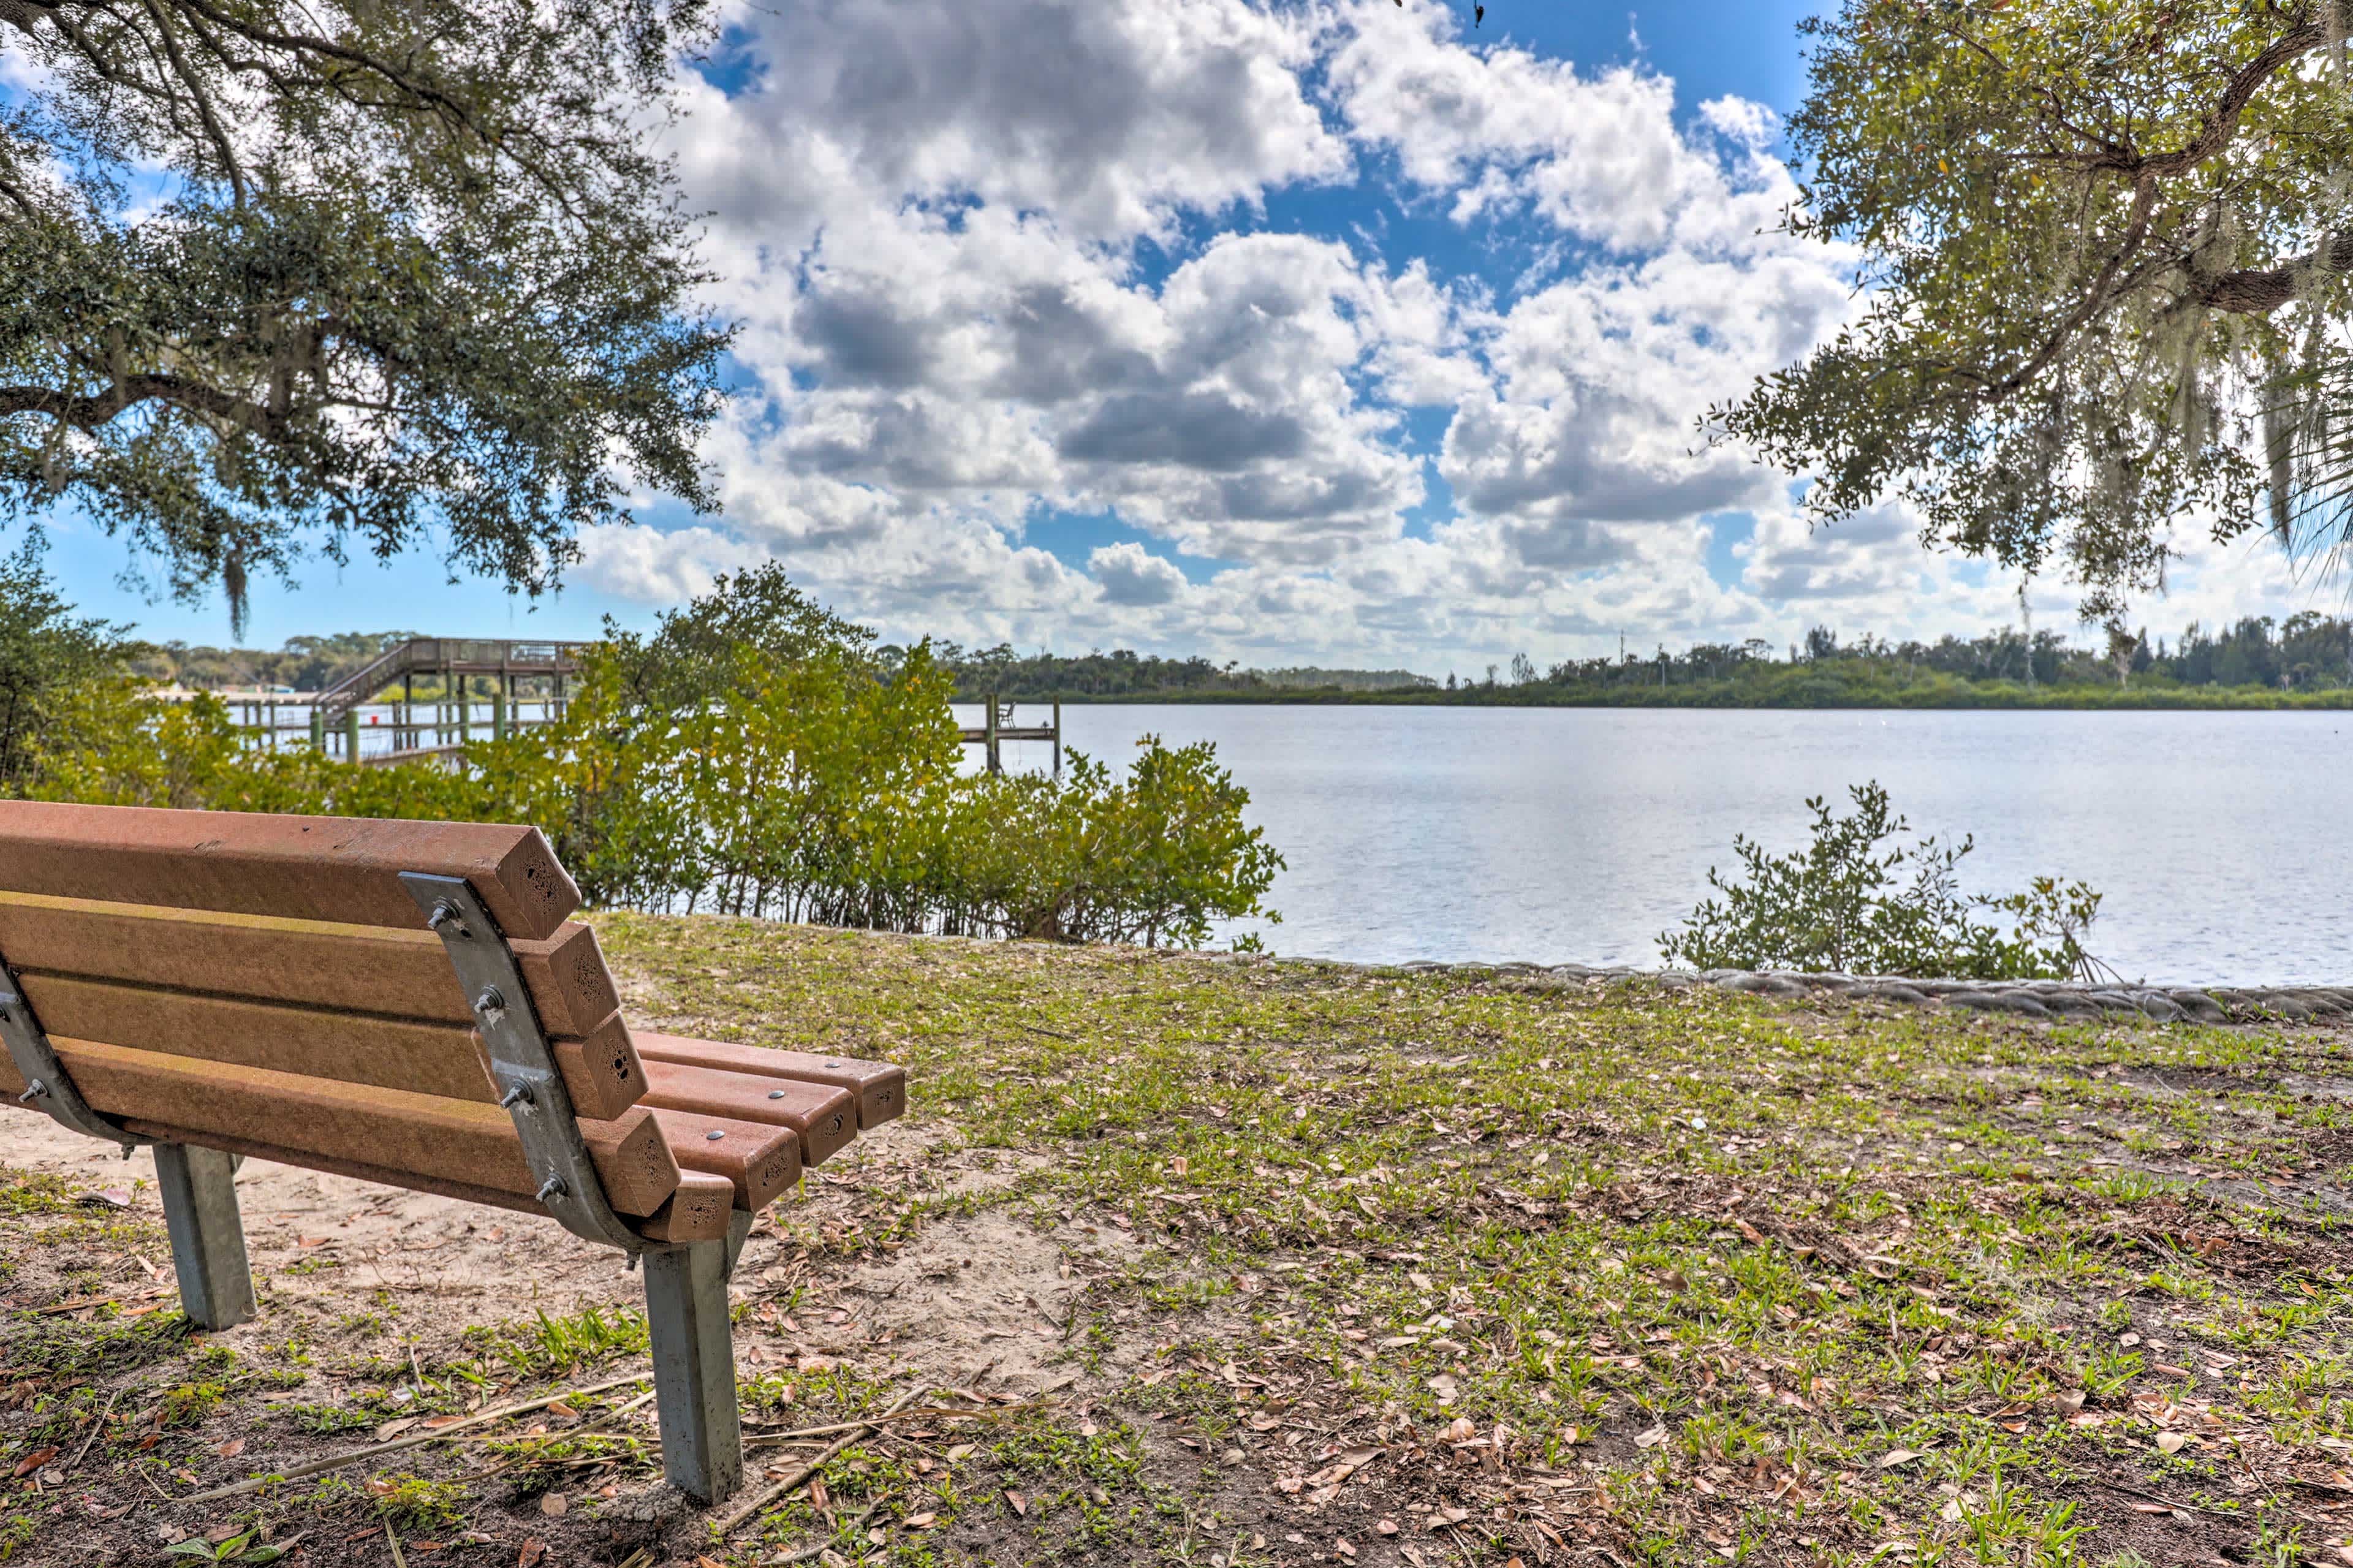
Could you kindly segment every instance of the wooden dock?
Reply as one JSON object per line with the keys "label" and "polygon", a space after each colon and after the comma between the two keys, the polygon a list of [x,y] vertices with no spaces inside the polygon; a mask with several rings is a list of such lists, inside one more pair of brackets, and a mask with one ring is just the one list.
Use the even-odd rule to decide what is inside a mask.
{"label": "wooden dock", "polygon": [[[479,739],[502,739],[515,731],[562,718],[586,643],[488,639],[415,638],[385,653],[322,692],[227,691],[217,694],[269,747],[277,748],[281,735],[306,735],[312,749],[370,765],[462,758],[465,746]],[[1052,701],[1048,722],[1022,724],[1017,721],[1017,704],[992,696],[986,700],[982,724],[958,727],[960,742],[983,748],[987,771],[1001,773],[1003,744],[1023,741],[1051,745],[1051,774],[1059,779],[1062,762],[1062,704]],[[362,737],[390,731],[390,745],[366,750]]]}
{"label": "wooden dock", "polygon": [[[357,671],[317,693],[231,692],[221,696],[270,747],[278,746],[281,734],[307,732],[313,749],[373,765],[461,754],[464,745],[478,738],[502,738],[512,730],[561,718],[586,643],[545,640],[413,638],[387,650]],[[382,751],[364,751],[362,735],[391,731],[391,743]],[[363,721],[363,709],[378,709]]]}
{"label": "wooden dock", "polygon": [[1061,770],[1062,744],[1061,702],[1051,702],[1051,721],[1046,725],[1021,726],[1014,722],[1016,703],[1001,700],[992,694],[986,701],[984,725],[960,728],[960,738],[965,744],[979,744],[985,748],[987,771],[992,773],[1002,773],[1001,746],[1005,742],[1044,742],[1052,744],[1051,775],[1059,779]]}

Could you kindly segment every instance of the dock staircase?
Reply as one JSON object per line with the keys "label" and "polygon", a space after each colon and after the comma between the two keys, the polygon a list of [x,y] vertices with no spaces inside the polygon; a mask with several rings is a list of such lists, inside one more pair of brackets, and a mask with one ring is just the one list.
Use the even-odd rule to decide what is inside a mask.
{"label": "dock staircase", "polygon": [[341,724],[344,716],[397,685],[406,686],[421,676],[438,677],[445,692],[456,679],[479,676],[500,677],[500,689],[512,695],[514,680],[528,678],[569,678],[580,672],[579,651],[593,645],[584,642],[464,639],[422,637],[408,639],[325,689],[316,700],[316,709],[329,728]]}

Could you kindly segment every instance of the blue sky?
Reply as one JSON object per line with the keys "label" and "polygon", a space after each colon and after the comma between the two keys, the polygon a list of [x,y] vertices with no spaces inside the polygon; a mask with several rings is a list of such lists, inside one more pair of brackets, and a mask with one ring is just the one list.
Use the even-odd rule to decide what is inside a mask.
{"label": "blue sky", "polygon": [[[450,634],[585,635],[608,615],[639,626],[723,571],[767,558],[887,635],[1078,648],[1123,645],[1261,663],[1407,663],[1434,671],[1703,638],[1789,640],[1814,622],[1900,636],[1978,630],[2014,613],[2014,581],[1920,552],[1910,520],[1890,510],[1810,533],[1785,477],[1696,440],[1699,413],[1819,341],[1852,309],[1844,255],[1768,232],[1793,189],[1779,121],[1804,92],[1799,4],[1494,5],[1475,31],[1467,6],[1385,0],[816,0],[733,8],[724,47],[680,88],[688,110],[671,145],[691,202],[712,212],[712,304],[743,327],[730,376],[742,392],[706,449],[726,507],[701,520],[649,496],[634,526],[598,532],[563,593],[534,606],[481,581],[450,583],[430,550],[389,564],[306,563],[295,586],[257,584],[248,641],[390,626]],[[162,602],[124,579],[124,548],[63,516],[52,527],[51,566],[79,603],[164,638],[226,640],[223,605]],[[2251,551],[2191,552],[2155,623],[2284,606],[2295,596],[2276,563]],[[2064,584],[2037,588],[2042,625],[2070,619]]]}

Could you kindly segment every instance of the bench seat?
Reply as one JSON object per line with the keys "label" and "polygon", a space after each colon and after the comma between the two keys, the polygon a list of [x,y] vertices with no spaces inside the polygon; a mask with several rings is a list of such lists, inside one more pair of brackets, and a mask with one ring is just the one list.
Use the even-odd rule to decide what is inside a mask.
{"label": "bench seat", "polygon": [[216,1329],[256,1313],[233,1184],[234,1160],[253,1156],[544,1216],[644,1261],[667,1473],[684,1490],[714,1501],[742,1479],[724,1286],[754,1217],[818,1165],[905,1108],[905,1073],[890,1064],[630,1030],[593,930],[570,919],[578,893],[535,828],[0,802],[0,1104],[47,1115],[92,1136],[153,1149],[187,1316]]}

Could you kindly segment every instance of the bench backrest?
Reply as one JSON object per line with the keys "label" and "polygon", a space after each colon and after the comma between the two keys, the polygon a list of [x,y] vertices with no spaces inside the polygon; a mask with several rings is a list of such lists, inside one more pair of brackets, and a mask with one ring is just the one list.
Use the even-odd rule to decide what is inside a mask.
{"label": "bench backrest", "polygon": [[[579,895],[542,835],[532,827],[0,802],[0,958],[89,1105],[134,1133],[258,1153],[297,1152],[307,1163],[512,1206],[534,1206],[517,1133],[491,1078],[472,1004],[402,872],[463,878],[489,910],[509,942],[616,1212],[649,1215],[679,1185],[676,1163],[638,1100],[646,1081],[594,931],[569,920]],[[8,1058],[0,1055],[0,1088],[14,1097],[26,1087]]]}

